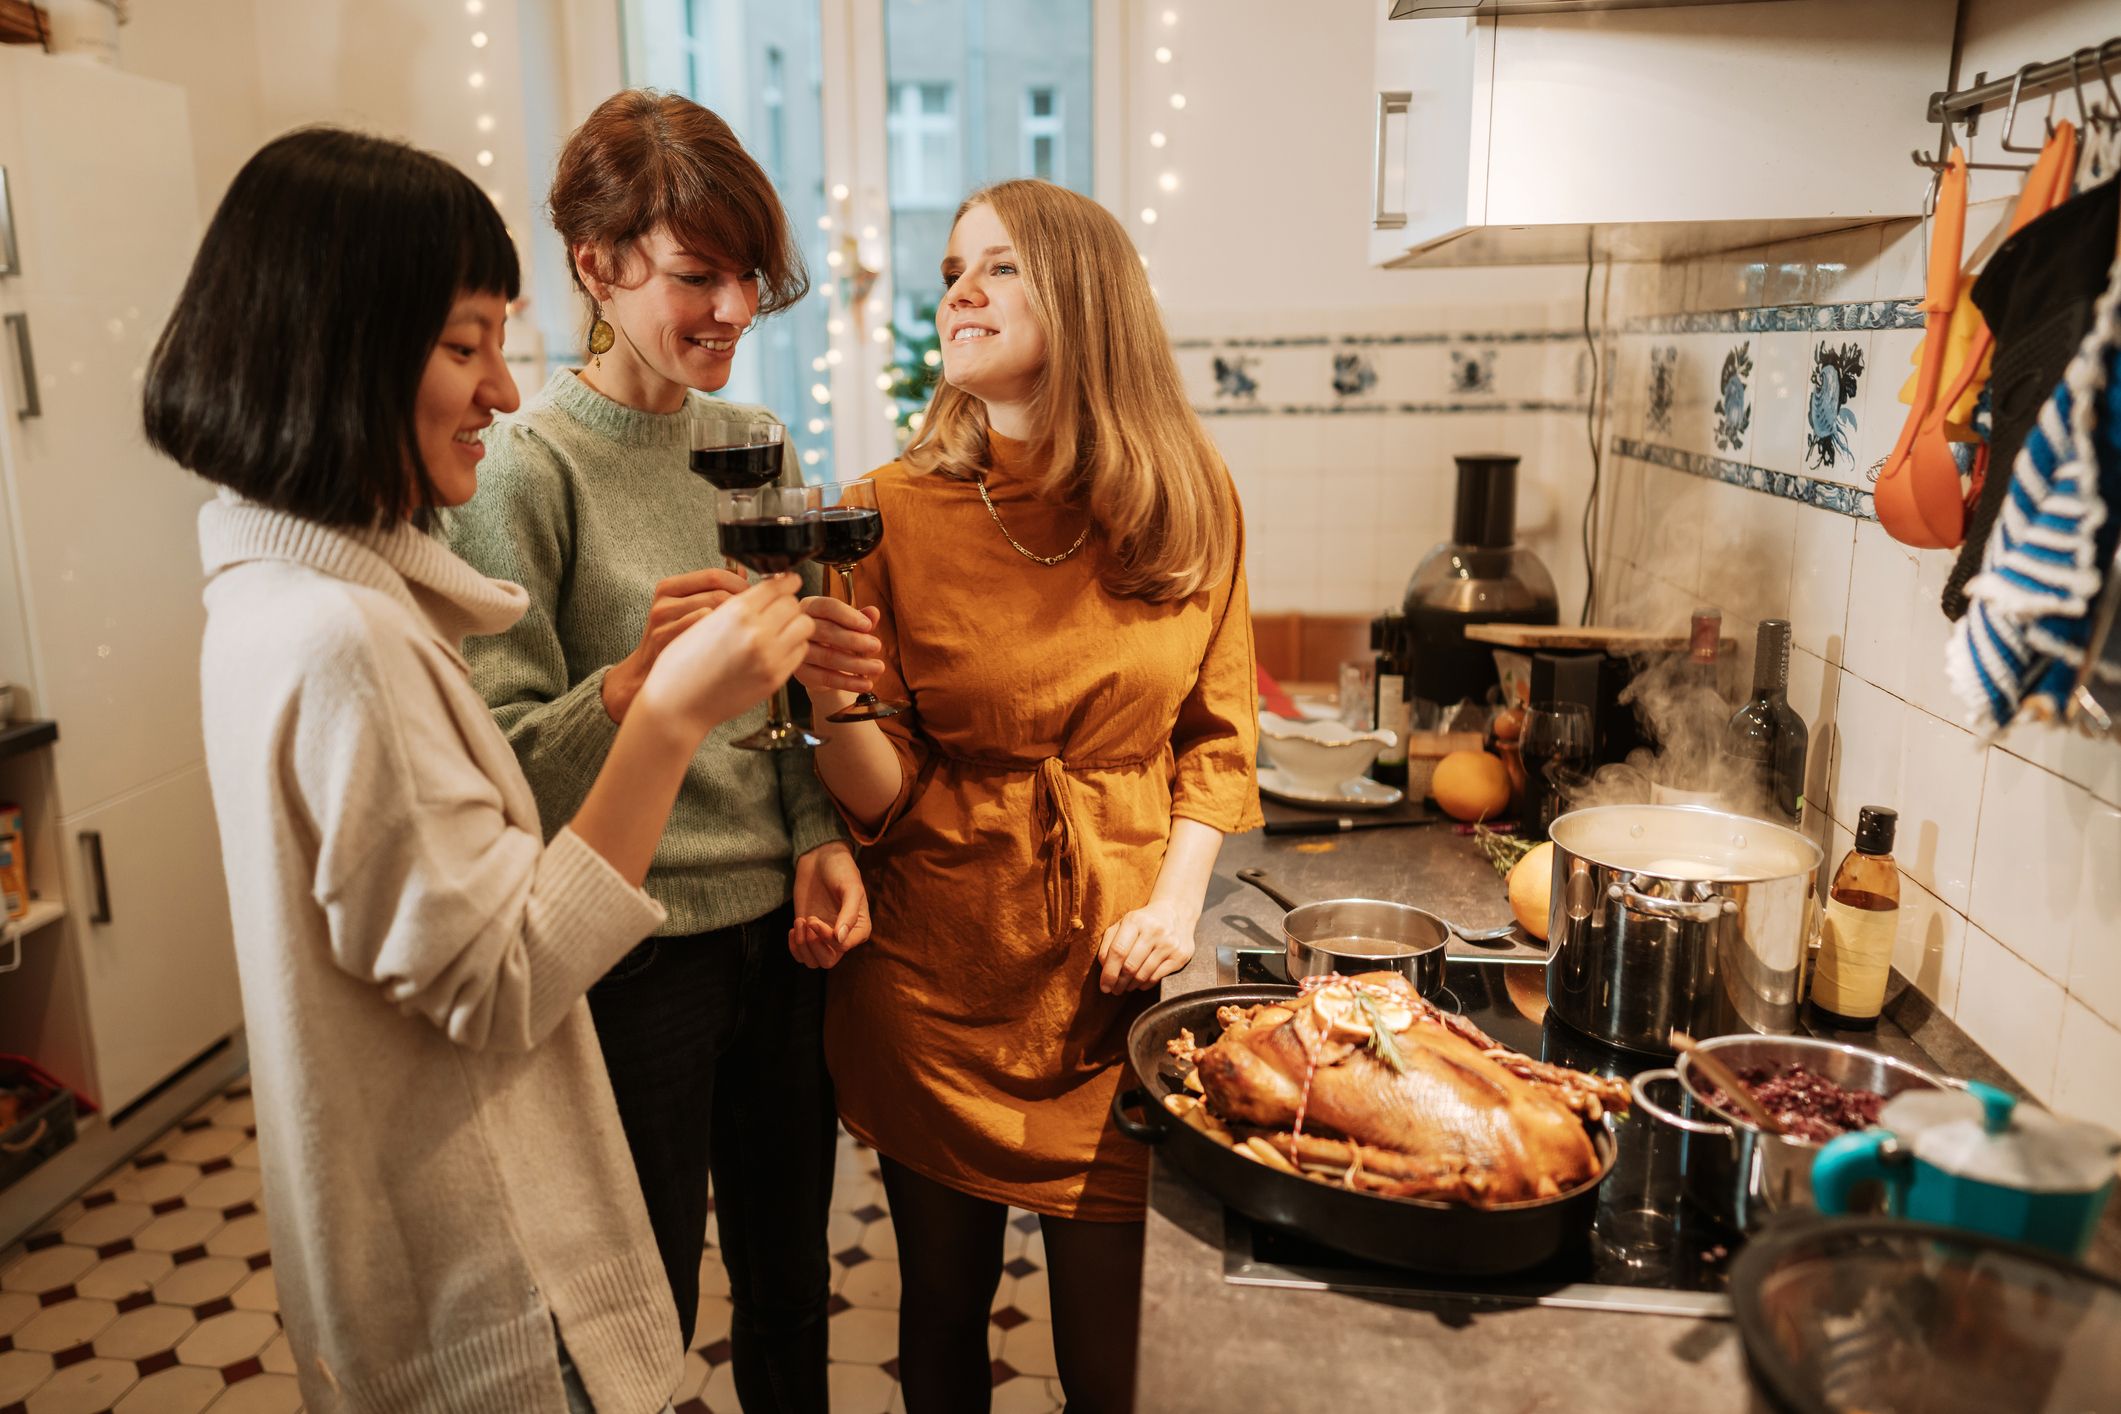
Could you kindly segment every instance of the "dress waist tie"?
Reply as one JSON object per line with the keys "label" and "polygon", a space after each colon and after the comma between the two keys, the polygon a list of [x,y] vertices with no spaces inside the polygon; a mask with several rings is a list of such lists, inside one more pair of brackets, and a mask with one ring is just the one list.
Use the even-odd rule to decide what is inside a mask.
{"label": "dress waist tie", "polygon": [[1037,818],[1043,830],[1045,884],[1050,925],[1059,933],[1064,927],[1069,936],[1085,928],[1082,914],[1085,892],[1084,870],[1082,866],[1080,828],[1074,813],[1073,786],[1061,757],[1048,757],[1039,763],[1034,777]]}

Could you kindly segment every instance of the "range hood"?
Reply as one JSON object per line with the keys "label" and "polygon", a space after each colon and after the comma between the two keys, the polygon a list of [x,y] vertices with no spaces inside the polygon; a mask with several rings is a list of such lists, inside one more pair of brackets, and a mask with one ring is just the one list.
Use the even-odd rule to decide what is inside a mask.
{"label": "range hood", "polygon": [[1395,0],[1387,18],[1394,20],[1429,18],[1472,18],[1511,15],[1563,15],[1605,10],[1677,8],[1712,4],[1769,3],[1773,0]]}

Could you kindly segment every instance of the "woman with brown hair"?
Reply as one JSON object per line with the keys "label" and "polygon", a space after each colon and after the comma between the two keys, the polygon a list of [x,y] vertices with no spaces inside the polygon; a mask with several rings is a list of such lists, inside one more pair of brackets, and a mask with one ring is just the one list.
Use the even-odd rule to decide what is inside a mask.
{"label": "woman with brown hair", "polygon": [[[687,627],[745,589],[720,552],[714,489],[688,469],[694,422],[771,423],[768,411],[700,396],[724,386],[739,342],[756,319],[792,305],[808,281],[771,182],[718,116],[680,96],[628,90],[602,103],[563,148],[550,196],[551,215],[595,312],[587,367],[559,370],[520,411],[492,428],[479,494],[451,523],[454,549],[486,574],[524,585],[531,607],[514,629],[466,645],[475,681],[514,747],[548,826],[571,816],[659,656]],[[745,751],[732,744],[762,724],[756,710],[719,726],[695,755],[644,886],[668,920],[588,992],[596,1032],[687,1344],[696,1324],[710,1172],[729,1287],[735,1384],[749,1411],[825,1410],[830,1265],[825,1236],[834,1158],[833,1100],[821,1049],[823,994],[815,950],[855,947],[868,933],[863,883],[806,751]],[[875,649],[861,614],[816,597],[804,605],[818,620],[805,681],[837,684],[834,666],[876,667],[833,646]]]}
{"label": "woman with brown hair", "polygon": [[1045,182],[1011,180],[978,192],[957,212],[937,317],[944,379],[906,456],[875,474],[887,537],[863,567],[885,653],[878,693],[911,700],[912,712],[876,725],[829,723],[846,694],[817,691],[820,772],[861,842],[876,927],[870,944],[840,961],[828,987],[827,1046],[845,1125],[879,1150],[901,1258],[900,1381],[913,1414],[988,1408],[987,1316],[1000,1273],[1006,1204],[1037,1212],[1045,1235],[1057,1365],[1073,1411],[1131,1408],[1147,1158],[1109,1123],[1129,1024],[1185,963],[1222,835],[1257,825],[1255,681],[1236,497],[1218,455],[1187,404],[1143,270],[1120,224],[1090,200]]}

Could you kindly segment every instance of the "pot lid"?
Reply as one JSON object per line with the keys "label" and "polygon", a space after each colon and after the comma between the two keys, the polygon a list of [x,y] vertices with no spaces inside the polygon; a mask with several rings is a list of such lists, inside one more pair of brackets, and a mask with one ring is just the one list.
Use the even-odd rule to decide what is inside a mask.
{"label": "pot lid", "polygon": [[2094,1192],[2114,1178],[2121,1137],[2099,1126],[2065,1119],[2033,1106],[2020,1106],[2015,1097],[1982,1082],[1969,1082],[1966,1089],[1908,1090],[1887,1102],[1879,1121],[1920,1159],[1954,1176],[2028,1192]]}

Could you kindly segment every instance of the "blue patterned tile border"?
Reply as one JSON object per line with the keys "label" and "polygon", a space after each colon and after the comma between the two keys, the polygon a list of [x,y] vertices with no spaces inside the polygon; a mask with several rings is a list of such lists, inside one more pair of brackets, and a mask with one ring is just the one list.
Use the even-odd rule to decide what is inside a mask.
{"label": "blue patterned tile border", "polygon": [[1610,444],[1611,453],[1685,473],[1792,500],[1860,519],[1876,520],[1873,493],[1858,488],[1669,447],[1616,437]]}
{"label": "blue patterned tile border", "polygon": [[1665,334],[1722,333],[1758,334],[1784,332],[1854,331],[1923,328],[1925,316],[1917,299],[1820,305],[1789,305],[1750,309],[1636,317],[1625,322],[1625,332]]}
{"label": "blue patterned tile border", "polygon": [[1227,348],[1260,349],[1338,347],[1427,346],[1455,344],[1499,344],[1583,342],[1581,330],[1526,330],[1522,331],[1455,332],[1420,332],[1381,334],[1192,337],[1173,339],[1170,346],[1175,350]]}
{"label": "blue patterned tile border", "polygon": [[1495,401],[1478,402],[1448,402],[1411,403],[1355,402],[1337,404],[1231,405],[1193,406],[1196,414],[1203,417],[1492,414],[1497,413],[1559,413],[1582,417],[1589,411],[1586,403],[1537,400]]}

